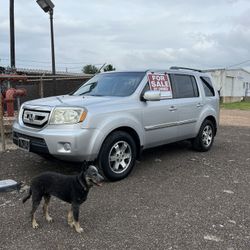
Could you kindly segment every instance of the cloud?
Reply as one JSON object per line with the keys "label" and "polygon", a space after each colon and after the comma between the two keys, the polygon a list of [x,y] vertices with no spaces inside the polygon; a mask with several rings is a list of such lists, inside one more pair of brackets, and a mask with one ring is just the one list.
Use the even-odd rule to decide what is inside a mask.
{"label": "cloud", "polygon": [[[224,67],[250,58],[249,44],[250,40],[250,3],[246,0],[216,0],[206,1],[194,0],[186,1],[178,0],[174,1],[166,0],[149,1],[146,5],[144,0],[132,0],[122,1],[108,0],[104,1],[96,0],[91,2],[79,1],[54,0],[55,6],[54,21],[57,69],[63,69],[67,66],[73,70],[79,70],[83,65],[75,66],[75,62],[99,64],[104,62],[113,63],[117,69],[127,69],[159,67],[164,68],[173,65],[178,65],[202,68]],[[50,41],[49,16],[41,10],[35,1],[20,0],[15,2],[16,26],[16,52],[17,66],[41,67],[50,68],[50,63],[25,63],[20,60],[50,62]],[[0,26],[1,35],[0,46],[0,58],[7,58],[9,53],[8,14],[8,5],[6,0],[0,0],[1,9],[0,16],[1,21]]]}

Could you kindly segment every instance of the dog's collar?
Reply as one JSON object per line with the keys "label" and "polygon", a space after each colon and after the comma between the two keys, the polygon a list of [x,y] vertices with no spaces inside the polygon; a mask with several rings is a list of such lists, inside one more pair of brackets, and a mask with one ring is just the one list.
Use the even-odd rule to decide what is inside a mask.
{"label": "dog's collar", "polygon": [[77,178],[77,179],[79,183],[86,192],[88,189],[88,188],[82,181],[79,177],[78,175]]}

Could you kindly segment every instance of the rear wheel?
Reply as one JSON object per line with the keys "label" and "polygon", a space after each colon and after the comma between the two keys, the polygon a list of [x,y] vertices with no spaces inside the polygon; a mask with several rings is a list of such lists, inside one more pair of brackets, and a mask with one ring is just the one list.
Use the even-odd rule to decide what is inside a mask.
{"label": "rear wheel", "polygon": [[131,171],[135,164],[136,156],[136,145],[132,137],[128,133],[121,131],[115,131],[107,137],[102,146],[99,156],[99,163],[105,175],[109,180],[114,181],[120,180],[126,177]]}
{"label": "rear wheel", "polygon": [[192,144],[193,148],[198,151],[205,152],[209,150],[212,146],[214,140],[215,130],[214,125],[210,120],[205,120],[202,124],[199,133],[195,139],[193,139]]}

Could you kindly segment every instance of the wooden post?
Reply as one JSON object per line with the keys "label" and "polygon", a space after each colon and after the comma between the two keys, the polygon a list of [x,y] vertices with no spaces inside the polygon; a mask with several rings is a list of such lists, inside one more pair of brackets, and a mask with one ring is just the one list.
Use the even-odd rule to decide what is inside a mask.
{"label": "wooden post", "polygon": [[2,149],[3,153],[5,150],[5,137],[4,128],[3,119],[3,115],[4,111],[3,113],[2,103],[2,99],[1,86],[0,89],[0,131],[1,135]]}

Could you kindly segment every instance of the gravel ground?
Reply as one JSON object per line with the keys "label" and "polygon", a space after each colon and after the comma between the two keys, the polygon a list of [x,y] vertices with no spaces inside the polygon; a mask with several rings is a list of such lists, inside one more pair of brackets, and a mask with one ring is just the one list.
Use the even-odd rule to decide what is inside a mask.
{"label": "gravel ground", "polygon": [[[227,119],[222,111],[221,126],[211,151],[204,153],[195,152],[190,149],[190,145],[186,142],[178,143],[145,151],[140,161],[127,179],[113,183],[105,183],[103,187],[93,188],[90,192],[88,199],[81,207],[80,214],[80,223],[84,230],[83,234],[77,234],[67,225],[66,216],[68,205],[54,198],[51,200],[50,212],[55,222],[47,223],[42,215],[41,207],[37,213],[37,218],[40,228],[36,230],[32,229],[29,216],[31,204],[29,200],[24,206],[21,201],[25,191],[21,193],[0,193],[0,249],[225,249],[229,250],[250,248],[250,122],[243,125],[238,119],[232,119],[232,112]],[[54,161],[48,161],[36,155],[13,149],[0,154],[0,180],[9,178],[19,181],[23,181],[28,186],[33,175],[49,170],[70,174],[78,173],[79,165]],[[244,111],[243,116],[250,119],[250,112]],[[225,126],[228,123],[235,126]]]}

